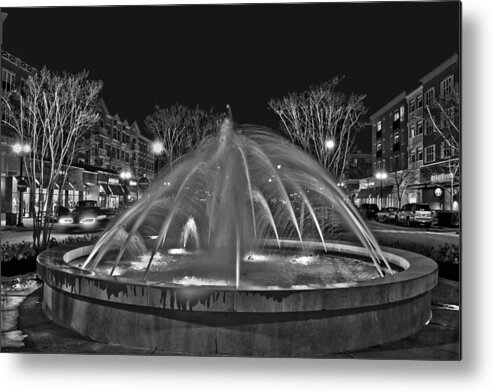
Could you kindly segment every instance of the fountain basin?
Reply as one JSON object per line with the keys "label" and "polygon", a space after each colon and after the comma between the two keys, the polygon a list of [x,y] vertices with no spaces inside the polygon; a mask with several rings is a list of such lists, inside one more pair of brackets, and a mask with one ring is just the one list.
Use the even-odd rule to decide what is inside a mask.
{"label": "fountain basin", "polygon": [[[306,287],[296,288],[263,287],[247,289],[218,286],[190,286],[138,281],[120,277],[105,277],[68,265],[71,261],[90,254],[93,244],[80,247],[60,246],[41,253],[38,257],[37,267],[38,275],[44,282],[43,312],[56,323],[74,330],[92,339],[128,347],[162,351],[171,354],[206,355],[234,355],[264,357],[324,357],[337,352],[362,349],[405,337],[415,333],[431,319],[431,291],[438,279],[437,265],[426,257],[402,250],[383,248],[384,254],[389,262],[402,268],[402,272],[377,279],[355,282],[334,284],[326,287]],[[327,249],[353,256],[364,256],[365,248],[343,243],[329,243]],[[321,243],[311,243],[309,247],[323,249]]]}

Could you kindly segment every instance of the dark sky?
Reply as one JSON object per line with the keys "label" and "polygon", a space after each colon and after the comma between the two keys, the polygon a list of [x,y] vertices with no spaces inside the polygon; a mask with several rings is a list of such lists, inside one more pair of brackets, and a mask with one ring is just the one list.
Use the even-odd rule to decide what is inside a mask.
{"label": "dark sky", "polygon": [[[346,75],[341,87],[342,91],[367,94],[366,104],[370,115],[403,90],[412,91],[418,84],[418,79],[454,53],[460,53],[460,7],[459,2],[385,3],[325,4],[166,6],[126,7],[2,8],[9,15],[4,25],[3,48],[39,69],[44,65],[53,70],[75,72],[88,69],[92,78],[104,80],[103,95],[110,112],[130,122],[137,121],[142,129],[146,115],[152,112],[155,105],[167,106],[178,102],[190,106],[196,105],[221,111],[230,103],[236,121],[261,124],[276,127],[278,122],[266,103],[273,97],[281,97],[291,91],[303,91],[310,85],[328,80],[337,75]],[[363,146],[369,144],[367,135],[359,142]]]}

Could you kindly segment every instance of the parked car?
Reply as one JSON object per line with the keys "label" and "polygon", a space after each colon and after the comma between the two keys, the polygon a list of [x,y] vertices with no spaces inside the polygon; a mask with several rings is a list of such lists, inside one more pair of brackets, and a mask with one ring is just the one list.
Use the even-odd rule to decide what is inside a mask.
{"label": "parked car", "polygon": [[98,206],[97,201],[93,200],[83,200],[78,202],[72,214],[74,223],[78,225],[82,229],[94,229],[104,227],[108,222],[108,218],[104,211]]}
{"label": "parked car", "polygon": [[432,222],[432,212],[428,204],[420,203],[411,203],[409,204],[405,204],[399,212],[398,215],[398,223],[405,224],[408,226],[420,224],[430,228]]}
{"label": "parked car", "polygon": [[399,209],[395,207],[386,207],[376,213],[376,217],[377,221],[387,223],[391,222],[392,223],[397,223],[397,214],[399,213]]}
{"label": "parked car", "polygon": [[378,206],[375,204],[371,204],[365,203],[360,205],[358,209],[361,215],[366,218],[369,219],[376,219],[377,213],[379,210]]}

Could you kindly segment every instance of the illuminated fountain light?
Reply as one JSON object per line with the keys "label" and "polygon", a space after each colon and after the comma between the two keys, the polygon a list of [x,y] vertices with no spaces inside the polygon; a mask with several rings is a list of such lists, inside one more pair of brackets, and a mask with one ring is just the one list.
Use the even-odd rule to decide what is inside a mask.
{"label": "illuminated fountain light", "polygon": [[191,252],[190,252],[183,248],[171,248],[173,249],[168,249],[167,253],[171,255],[189,255],[193,253]]}
{"label": "illuminated fountain light", "polygon": [[318,255],[314,256],[310,255],[308,256],[295,256],[289,259],[289,262],[295,264],[305,265],[309,265],[315,263],[316,263],[320,260],[320,256]]}
{"label": "illuminated fountain light", "polygon": [[173,279],[172,283],[181,285],[186,286],[232,286],[234,282],[225,280],[217,279],[203,278],[192,276],[185,276],[185,277]]}

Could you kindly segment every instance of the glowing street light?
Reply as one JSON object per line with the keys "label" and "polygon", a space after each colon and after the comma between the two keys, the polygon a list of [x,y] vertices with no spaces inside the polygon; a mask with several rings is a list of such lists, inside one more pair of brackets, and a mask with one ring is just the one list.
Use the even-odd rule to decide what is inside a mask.
{"label": "glowing street light", "polygon": [[376,178],[380,180],[380,188],[381,188],[380,192],[380,196],[381,204],[380,208],[383,208],[383,184],[382,186],[383,180],[385,180],[387,177],[387,173],[383,171],[380,171],[376,173]]}
{"label": "glowing street light", "polygon": [[19,213],[17,226],[22,227],[23,225],[22,219],[23,215],[23,192],[21,186],[23,184],[25,189],[25,183],[23,183],[23,167],[24,155],[30,154],[31,148],[28,143],[17,143],[12,146],[14,153],[20,157],[20,168],[19,181],[18,185],[19,197]]}
{"label": "glowing street light", "polygon": [[164,146],[163,142],[158,140],[159,141],[154,141],[151,145],[151,150],[153,155],[155,155],[155,160],[154,167],[155,174],[156,178],[159,172],[159,157],[164,151]]}
{"label": "glowing street light", "polygon": [[132,177],[132,173],[128,170],[125,170],[120,173],[120,176],[124,183],[125,187],[124,204],[127,204],[127,180],[128,180]]}
{"label": "glowing street light", "polygon": [[330,150],[334,148],[335,146],[335,142],[331,139],[327,139],[325,142],[325,147]]}

